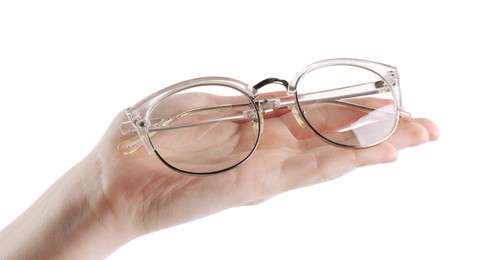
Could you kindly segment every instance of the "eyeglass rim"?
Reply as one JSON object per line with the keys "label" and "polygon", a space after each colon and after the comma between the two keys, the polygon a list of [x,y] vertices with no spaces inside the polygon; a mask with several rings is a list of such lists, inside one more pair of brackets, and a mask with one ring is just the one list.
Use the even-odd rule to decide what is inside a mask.
{"label": "eyeglass rim", "polygon": [[252,105],[257,118],[257,136],[252,148],[246,156],[237,163],[220,170],[205,172],[196,172],[183,170],[171,164],[164,159],[154,147],[151,137],[147,134],[147,137],[154,154],[168,167],[178,172],[189,175],[201,176],[204,175],[212,175],[224,172],[239,166],[248,160],[255,152],[260,142],[263,125],[263,120],[261,119],[261,115],[259,107],[255,101],[254,103],[255,95],[251,96],[247,91],[247,85],[241,82],[230,78],[217,77],[227,83],[231,82],[244,84],[244,85],[235,84],[221,85],[215,79],[216,77],[197,78],[190,87],[179,87],[177,91],[173,91],[170,95],[166,95],[162,98],[158,99],[152,105],[145,115],[145,119],[149,121],[151,113],[155,108],[156,106],[163,98],[187,89],[202,86],[208,86],[207,82],[208,79],[212,79],[213,85],[221,87],[228,87],[242,93],[249,101]]}
{"label": "eyeglass rim", "polygon": [[[393,134],[397,127],[400,120],[400,113],[402,104],[401,97],[401,93],[399,75],[396,67],[382,63],[359,59],[349,58],[335,58],[318,61],[303,68],[291,81],[288,87],[288,92],[294,94],[295,106],[296,112],[301,118],[317,136],[327,143],[341,147],[350,148],[366,148],[374,146],[385,141]],[[300,80],[311,72],[329,66],[351,66],[361,68],[369,71],[377,75],[391,87],[391,93],[395,106],[396,113],[393,127],[386,136],[377,141],[363,145],[352,145],[336,142],[326,137],[318,131],[316,129],[309,121],[303,112],[298,97],[297,87]],[[393,73],[394,79],[389,75]]]}

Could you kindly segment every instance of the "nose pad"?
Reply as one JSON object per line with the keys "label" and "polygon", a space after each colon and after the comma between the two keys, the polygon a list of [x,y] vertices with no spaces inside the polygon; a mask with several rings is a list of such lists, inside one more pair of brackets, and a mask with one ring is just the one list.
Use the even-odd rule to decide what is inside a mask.
{"label": "nose pad", "polygon": [[[251,120],[251,124],[255,134],[258,136],[262,134],[264,126],[264,121],[263,110],[260,110],[258,115],[258,119],[257,117],[255,117]],[[260,128],[260,132],[259,130]],[[262,127],[259,127],[260,126]]]}
{"label": "nose pad", "polygon": [[298,110],[297,111],[297,107],[293,106],[290,106],[289,108],[291,111],[298,124],[302,127],[300,128],[306,128],[306,124],[302,118],[301,117]]}

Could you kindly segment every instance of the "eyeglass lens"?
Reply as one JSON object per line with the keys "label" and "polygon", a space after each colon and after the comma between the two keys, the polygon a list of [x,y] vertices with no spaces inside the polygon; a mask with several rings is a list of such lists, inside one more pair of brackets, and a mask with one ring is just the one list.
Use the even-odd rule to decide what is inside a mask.
{"label": "eyeglass lens", "polygon": [[365,147],[381,141],[389,135],[395,128],[398,118],[398,110],[393,93],[382,77],[374,72],[360,67],[344,65],[334,65],[316,69],[304,75],[297,83],[297,94],[300,108],[306,120],[313,130],[324,139],[336,144],[353,147]]}
{"label": "eyeglass lens", "polygon": [[223,86],[197,86],[178,92],[163,99],[153,108],[150,118],[150,140],[158,154],[164,162],[181,171],[191,173],[208,173],[221,171],[235,166],[248,158],[253,151],[258,141],[259,117],[253,103],[246,95],[235,89]]}

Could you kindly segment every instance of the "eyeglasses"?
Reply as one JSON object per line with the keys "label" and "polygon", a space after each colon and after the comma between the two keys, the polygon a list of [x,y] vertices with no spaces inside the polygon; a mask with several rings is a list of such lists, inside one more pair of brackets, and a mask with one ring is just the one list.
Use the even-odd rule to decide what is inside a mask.
{"label": "eyeglasses", "polygon": [[[148,153],[157,155],[162,162],[172,169],[181,173],[201,175],[219,173],[235,167],[245,162],[257,148],[261,136],[265,121],[277,119],[290,110],[302,131],[307,131],[304,136],[317,136],[329,144],[349,148],[364,148],[376,145],[386,140],[395,130],[400,119],[411,120],[410,114],[402,110],[402,103],[397,68],[388,65],[359,59],[330,59],[314,63],[306,67],[289,82],[275,78],[268,78],[253,86],[231,78],[219,77],[206,77],[193,79],[172,85],[153,94],[126,110],[129,121],[121,124],[122,134],[135,136],[119,144],[118,149],[124,155],[132,154],[143,146]],[[264,93],[259,96],[258,90],[269,84],[278,84],[285,87],[287,91]],[[281,135],[293,135],[287,131],[283,131]]]}

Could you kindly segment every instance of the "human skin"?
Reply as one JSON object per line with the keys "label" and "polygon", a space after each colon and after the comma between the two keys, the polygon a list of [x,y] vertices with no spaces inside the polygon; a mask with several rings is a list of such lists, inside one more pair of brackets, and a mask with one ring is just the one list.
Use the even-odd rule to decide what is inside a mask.
{"label": "human skin", "polygon": [[262,134],[260,145],[247,162],[224,173],[204,177],[180,174],[168,168],[155,157],[141,149],[133,155],[124,156],[118,150],[116,145],[130,137],[121,135],[119,124],[128,120],[122,111],[113,121],[101,140],[91,152],[58,180],[32,205],[14,221],[0,232],[0,259],[95,259],[104,258],[132,239],[156,231],[201,218],[232,207],[255,204],[286,191],[335,179],[359,167],[396,161],[398,150],[436,140],[439,136],[439,130],[432,121],[422,118],[400,123],[391,137],[381,144],[365,149],[349,149],[336,147],[321,141],[314,135],[305,134],[306,129],[300,129],[291,113],[278,113],[269,116],[265,121],[267,128]]}

